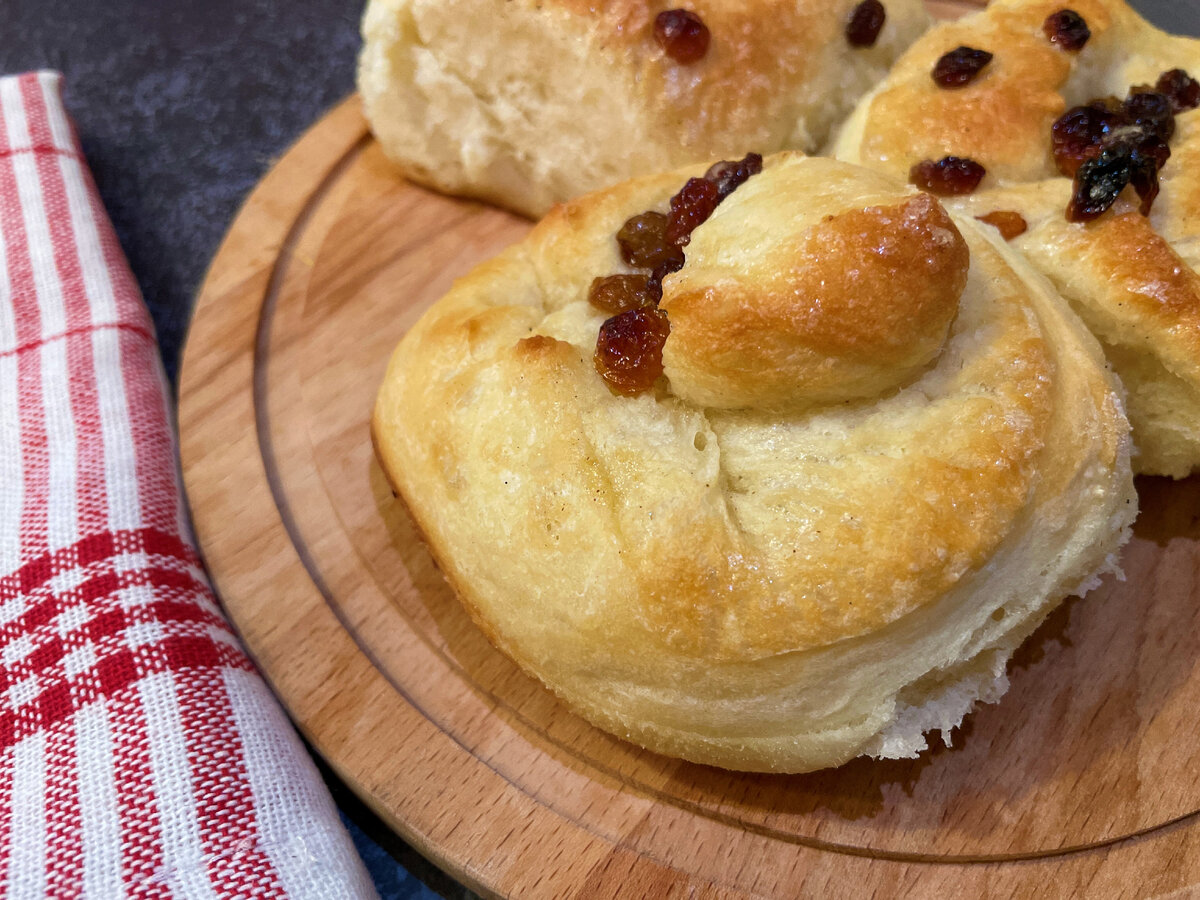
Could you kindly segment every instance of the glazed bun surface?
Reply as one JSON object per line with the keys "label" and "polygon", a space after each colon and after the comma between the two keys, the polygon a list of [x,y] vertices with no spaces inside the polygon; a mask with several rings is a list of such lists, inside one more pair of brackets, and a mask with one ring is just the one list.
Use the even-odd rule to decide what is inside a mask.
{"label": "glazed bun surface", "polygon": [[597,373],[592,359],[604,315],[586,300],[593,277],[626,270],[612,236],[631,215],[664,207],[693,169],[637,179],[558,207],[521,242],[471,273],[428,311],[397,348],[377,400],[372,426],[378,456],[467,610],[498,647],[594,724],[652,750],[733,769],[796,772],[840,764],[858,755],[911,756],[926,746],[925,731],[954,728],[977,700],[993,701],[1004,691],[1006,659],[1059,600],[1094,586],[1127,536],[1136,509],[1121,393],[1095,341],[1044,280],[977,222],[949,215],[937,201],[884,176],[833,161],[780,153],[731,195],[693,232],[682,270],[665,278],[661,305],[672,327],[663,352],[665,376],[641,396],[618,396]]}
{"label": "glazed bun surface", "polygon": [[477,197],[535,217],[555,203],[627,178],[717,157],[787,149],[816,150],[858,97],[885,74],[894,59],[929,23],[921,0],[886,0],[886,20],[873,47],[851,47],[845,37],[846,22],[859,0],[698,0],[686,7],[698,15],[712,36],[706,53],[697,62],[679,63],[667,56],[654,37],[655,17],[669,6],[635,0],[596,3],[580,0],[371,0],[364,18],[358,83],[367,116],[384,150],[411,179],[448,193]]}
{"label": "glazed bun surface", "polygon": [[[1060,173],[1052,148],[1052,127],[1068,110],[1108,97],[1119,103],[1132,91],[1156,87],[1162,74],[1179,68],[1200,80],[1200,40],[1165,34],[1142,19],[1121,0],[995,0],[984,12],[933,28],[902,56],[888,77],[860,103],[830,148],[835,156],[907,179],[914,164],[950,156],[970,158],[987,170],[978,192],[944,201],[952,211],[978,217],[999,211],[1020,213],[1028,228],[1010,242],[1053,282],[1097,336],[1128,391],[1128,413],[1134,429],[1135,471],[1183,477],[1200,466],[1200,163],[1200,108],[1177,109],[1168,143],[1170,154],[1159,175],[1160,192],[1146,217],[1133,187],[1127,187],[1108,211],[1091,222],[1068,222],[1066,212],[1073,190],[1072,178]],[[941,56],[961,45],[989,52],[992,58],[969,85],[951,89],[939,87],[930,74]],[[1091,34],[1080,50],[1066,51],[1046,38],[1045,19],[1066,6],[1080,14]]]}

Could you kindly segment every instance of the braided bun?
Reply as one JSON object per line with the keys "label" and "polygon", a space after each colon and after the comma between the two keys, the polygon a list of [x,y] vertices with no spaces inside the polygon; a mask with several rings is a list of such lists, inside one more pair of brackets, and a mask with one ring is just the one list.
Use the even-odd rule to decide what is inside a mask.
{"label": "braided bun", "polygon": [[663,349],[664,376],[641,395],[619,396],[598,375],[592,356],[604,314],[586,300],[594,277],[627,270],[612,235],[635,213],[662,208],[693,170],[641,178],[558,207],[521,242],[458,282],[405,337],[391,361],[372,419],[378,456],[466,607],[495,644],[589,721],[652,750],[735,769],[795,772],[839,764],[857,755],[907,756],[925,747],[924,731],[953,728],[975,703],[1003,693],[1007,657],[1061,598],[1092,587],[1125,539],[1136,508],[1122,398],[1094,340],[1043,279],[975,222],[950,216],[936,200],[879,174],[832,161],[781,153],[723,201],[692,234],[683,267],[663,280],[661,307],[672,329]]}

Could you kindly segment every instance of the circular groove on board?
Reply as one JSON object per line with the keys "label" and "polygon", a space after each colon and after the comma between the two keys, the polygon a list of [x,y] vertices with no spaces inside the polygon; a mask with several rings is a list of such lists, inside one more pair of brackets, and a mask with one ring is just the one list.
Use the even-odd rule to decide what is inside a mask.
{"label": "circular groove on board", "polygon": [[[1093,850],[1144,835],[1191,818],[1199,811],[1194,805],[1169,817],[1092,841],[1051,848],[1028,848],[1016,853],[928,853],[899,851],[888,847],[832,841],[779,828],[719,810],[637,780],[555,736],[503,696],[478,682],[401,608],[410,628],[442,662],[449,672],[489,699],[499,713],[506,714],[543,742],[571,755],[577,762],[661,802],[668,803],[693,814],[782,841],[826,851],[891,860],[930,863],[989,863],[1051,857]],[[255,391],[261,449],[271,489],[297,551],[326,602],[363,653],[370,658],[378,671],[412,706],[469,753],[476,749],[439,715],[408,690],[383,659],[373,652],[370,639],[353,626],[352,618],[341,609],[334,591],[325,582],[319,566],[293,522],[288,499],[278,476],[270,441],[268,381],[264,373],[270,360],[269,335],[275,308],[292,259],[291,249],[302,238],[312,207],[294,225],[261,310],[255,365]],[[330,178],[330,182],[347,173],[363,145],[359,144],[341,160]],[[487,763],[496,773],[531,797],[530,787],[492,763]],[[823,776],[731,776],[722,777],[792,779]],[[314,196],[313,206],[318,206],[327,194],[328,184]],[[319,273],[323,260],[319,254],[312,268]],[[338,502],[325,487],[332,506],[337,510]],[[913,766],[923,768],[929,758],[928,754]],[[880,767],[889,763],[863,763],[866,767]],[[433,202],[451,203],[438,197]],[[364,225],[355,221],[352,228]]]}
{"label": "circular groove on board", "polygon": [[[790,896],[833,889],[907,897],[917,890],[1013,896],[1113,896],[1182,895],[1197,880],[1188,863],[1200,854],[1200,832],[1193,812],[1141,831],[1128,841],[1114,835],[1093,849],[1061,848],[1017,866],[1032,854],[987,857],[901,855],[893,862],[883,853],[785,839],[737,836],[737,831],[767,835],[759,824],[696,805],[672,793],[618,830],[602,829],[523,785],[459,740],[452,758],[440,743],[459,739],[426,710],[421,718],[440,729],[427,750],[396,735],[385,746],[408,746],[404,764],[363,765],[381,757],[348,744],[361,734],[328,715],[329,697],[369,696],[393,716],[404,705],[388,698],[394,673],[351,663],[363,683],[328,691],[297,671],[296,652],[318,657],[327,650],[252,594],[272,584],[245,567],[244,539],[267,540],[275,552],[289,539],[275,519],[275,505],[264,479],[262,450],[255,439],[252,379],[262,377],[254,367],[245,324],[260,321],[269,267],[275,270],[274,293],[296,272],[278,256],[285,235],[303,237],[300,206],[312,213],[316,182],[329,183],[329,169],[346,154],[329,155],[333,146],[346,147],[366,133],[345,104],[316,125],[255,191],[231,229],[200,294],[181,380],[180,423],[185,475],[201,545],[223,600],[256,659],[306,733],[351,786],[421,851],[477,890],[527,895],[555,884],[555,896],[596,896],[621,888],[656,893],[730,887],[735,891]],[[1200,484],[1194,479],[1179,485],[1153,480],[1138,485],[1143,501],[1166,515],[1138,522],[1144,540],[1188,561],[1172,577],[1196,582],[1200,569],[1191,547],[1200,535]],[[447,765],[460,783],[488,784],[471,774],[473,765],[503,779],[531,803],[479,807],[475,797],[456,796],[457,779],[440,788],[462,827],[443,828],[428,793],[408,772],[429,772],[430,764]],[[295,561],[295,571],[273,575],[297,591],[298,608],[312,614],[340,655],[353,645],[371,651],[373,641],[339,607],[342,623],[325,624],[330,597],[316,597],[311,576]],[[544,730],[549,737],[543,749],[555,763],[580,759],[580,747],[554,729]],[[526,835],[536,848],[568,848],[568,855],[512,859],[509,835]],[[397,607],[391,613],[410,617],[420,645],[453,660],[419,621],[424,610]],[[715,837],[730,844],[720,863],[703,864],[690,848]],[[527,716],[519,703],[506,710],[510,697],[488,687],[497,718]],[[612,778],[597,770],[594,794],[619,805],[624,795],[609,784]],[[1068,628],[1041,650],[1052,656],[1059,640],[1072,640],[1079,615],[1068,609]],[[529,818],[503,820],[498,842],[486,823],[516,807]],[[403,720],[425,739],[432,732],[410,705]],[[244,503],[221,494],[226,481],[250,492]],[[357,715],[380,731],[380,717],[351,701]],[[320,469],[322,502],[334,502],[326,469]],[[229,515],[254,515],[253,523],[231,529]],[[371,590],[383,590],[388,581],[371,572]],[[343,507],[329,510],[342,524],[352,518]],[[251,431],[236,455],[227,451],[239,438]],[[409,795],[427,798],[415,807],[403,801]],[[521,725],[513,733],[541,741]],[[1136,611],[1125,620],[1130,629],[1137,625]],[[369,554],[351,542],[350,553]],[[206,382],[226,381],[210,392]],[[1032,680],[1034,661],[1022,678]]]}

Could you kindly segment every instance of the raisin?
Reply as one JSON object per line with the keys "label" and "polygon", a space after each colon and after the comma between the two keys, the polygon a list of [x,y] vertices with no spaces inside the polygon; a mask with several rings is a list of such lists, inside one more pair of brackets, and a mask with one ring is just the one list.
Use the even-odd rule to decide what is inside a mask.
{"label": "raisin", "polygon": [[662,350],[669,333],[669,322],[665,313],[654,307],[643,307],[626,311],[606,320],[600,328],[594,358],[595,368],[615,392],[625,395],[635,395],[650,389],[663,371]]}
{"label": "raisin", "polygon": [[669,242],[681,247],[686,246],[690,241],[692,231],[709,218],[721,200],[717,185],[703,178],[691,178],[671,199],[666,236]]}
{"label": "raisin", "polygon": [[998,210],[976,218],[998,229],[1003,238],[1008,241],[1024,233],[1028,227],[1026,220],[1018,213],[1014,211]]}
{"label": "raisin", "polygon": [[669,57],[681,64],[691,64],[701,59],[706,55],[710,41],[710,32],[698,15],[686,9],[671,9],[658,14],[655,21],[654,32],[656,41]]}
{"label": "raisin", "polygon": [[1148,216],[1154,201],[1159,193],[1158,163],[1152,158],[1142,154],[1139,149],[1135,148],[1131,156],[1130,182],[1141,200],[1140,211],[1142,215]]}
{"label": "raisin", "polygon": [[960,46],[940,57],[935,66],[932,73],[933,80],[942,88],[955,88],[964,86],[974,80],[985,66],[992,60],[993,56],[990,52],[965,46]]}
{"label": "raisin", "polygon": [[1169,144],[1156,134],[1146,134],[1136,141],[1135,145],[1138,153],[1142,156],[1151,158],[1155,161],[1157,168],[1161,169],[1165,165],[1171,154]]}
{"label": "raisin", "polygon": [[1084,160],[1098,156],[1101,151],[1103,139],[1117,128],[1129,124],[1118,102],[1116,110],[1109,109],[1101,100],[1089,105],[1071,108],[1052,125],[1052,150],[1057,167],[1063,175],[1073,176]]}
{"label": "raisin", "polygon": [[1105,149],[1098,157],[1084,161],[1075,174],[1072,197],[1066,212],[1067,220],[1074,222],[1090,221],[1097,218],[1110,208],[1126,185],[1130,182],[1133,172],[1132,148],[1127,142],[1120,142]]}
{"label": "raisin", "polygon": [[723,199],[730,194],[750,177],[762,171],[762,155],[755,153],[749,153],[740,161],[722,161],[715,164],[705,173],[704,178],[715,183],[718,189],[719,196]]}
{"label": "raisin", "polygon": [[652,269],[677,256],[682,262],[682,251],[668,241],[666,236],[668,217],[662,213],[651,211],[633,217],[626,221],[617,234],[617,240],[622,257],[627,264],[635,267]]}
{"label": "raisin", "polygon": [[1085,45],[1091,36],[1091,32],[1082,16],[1070,9],[1062,9],[1047,17],[1043,26],[1043,31],[1050,41],[1065,50],[1078,53]]}
{"label": "raisin", "polygon": [[880,0],[863,0],[853,10],[846,24],[845,35],[847,42],[854,47],[870,47],[875,44],[886,20],[886,11]]}
{"label": "raisin", "polygon": [[589,290],[588,299],[591,304],[612,315],[631,309],[656,304],[661,298],[661,281],[651,284],[651,277],[643,274],[618,274],[594,279]]}
{"label": "raisin", "polygon": [[938,195],[959,195],[968,194],[976,189],[986,173],[986,168],[971,159],[952,156],[948,156],[938,161],[925,160],[913,166],[909,174],[909,180],[918,187]]}
{"label": "raisin", "polygon": [[666,276],[682,269],[684,261],[682,257],[671,260],[655,268],[648,278],[647,285],[647,290],[656,294],[658,299],[661,299],[662,293],[662,281]]}
{"label": "raisin", "polygon": [[1200,81],[1191,78],[1185,70],[1176,68],[1161,74],[1155,86],[1156,90],[1169,98],[1174,112],[1177,113],[1200,106]]}
{"label": "raisin", "polygon": [[650,274],[619,274],[593,279],[587,299],[602,310],[616,313],[601,325],[594,356],[594,367],[616,393],[634,395],[650,389],[663,371],[662,350],[670,330],[667,315],[656,307],[662,296],[662,280],[682,268],[685,258],[682,246],[689,242],[692,230],[709,217],[718,204],[741,184],[762,169],[762,156],[752,153],[738,161],[722,161],[712,166],[703,178],[691,178],[671,200],[669,216],[652,210],[630,218],[623,224],[616,237],[623,260],[633,266],[651,270]]}
{"label": "raisin", "polygon": [[1156,135],[1168,142],[1175,130],[1174,115],[1170,99],[1164,94],[1145,88],[1134,88],[1123,103],[1125,113],[1130,121],[1145,131]]}

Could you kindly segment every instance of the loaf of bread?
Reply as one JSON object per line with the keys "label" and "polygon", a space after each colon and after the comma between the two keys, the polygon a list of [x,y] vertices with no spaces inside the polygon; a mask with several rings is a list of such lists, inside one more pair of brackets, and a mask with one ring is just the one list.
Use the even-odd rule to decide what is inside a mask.
{"label": "loaf of bread", "polygon": [[867,89],[884,75],[894,58],[929,24],[921,0],[867,0],[886,14],[878,34],[869,14],[855,47],[846,34],[859,0],[698,0],[687,7],[708,33],[708,45],[698,59],[675,60],[656,38],[656,22],[668,4],[631,0],[597,3],[580,0],[370,0],[364,19],[358,83],[368,121],[385,151],[411,179],[444,192],[480,198],[535,217],[553,204],[626,178],[719,157],[788,149],[815,150]]}
{"label": "loaf of bread", "polygon": [[[1200,115],[1200,40],[1161,33],[1119,0],[994,0],[986,11],[930,30],[902,56],[887,79],[863,99],[831,147],[836,157],[921,183],[924,175],[913,168],[953,157],[982,166],[983,179],[968,193],[943,200],[955,212],[1009,221],[1010,243],[1050,279],[1097,336],[1128,391],[1128,413],[1134,429],[1136,471],[1184,477],[1200,464]],[[965,83],[953,85],[952,68]]]}
{"label": "loaf of bread", "polygon": [[1006,689],[1005,661],[1055,604],[1111,571],[1136,510],[1121,392],[1096,341],[1045,280],[982,224],[949,214],[934,198],[883,175],[839,162],[784,152],[733,190],[685,240],[683,268],[664,275],[660,303],[627,311],[670,326],[660,355],[664,373],[637,390],[615,390],[601,373],[616,319],[589,300],[594,278],[639,271],[613,237],[632,216],[660,210],[700,168],[642,177],[557,207],[521,242],[460,280],[405,336],[392,359],[374,409],[372,431],[379,459],[458,596],[490,640],[579,714],[620,737],[662,753],[739,770],[798,772],[839,764],[857,756],[915,756],[932,730],[951,731],[977,701],[994,701]]}

